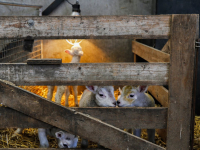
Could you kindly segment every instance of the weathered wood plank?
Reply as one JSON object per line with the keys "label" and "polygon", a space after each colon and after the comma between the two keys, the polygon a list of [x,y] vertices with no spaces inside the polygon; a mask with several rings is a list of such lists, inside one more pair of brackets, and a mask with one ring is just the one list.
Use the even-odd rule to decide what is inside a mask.
{"label": "weathered wood plank", "polygon": [[30,65],[58,65],[62,64],[62,59],[27,59],[27,64]]}
{"label": "weathered wood plank", "polygon": [[162,49],[161,51],[166,53],[170,54],[170,39],[169,39]]}
{"label": "weathered wood plank", "polygon": [[111,38],[126,38],[135,39],[133,38],[142,39],[147,39],[151,38],[158,39],[156,38],[164,39],[169,37],[171,15],[151,15],[147,16],[142,16],[61,16],[53,16],[37,17],[33,16],[27,17],[20,17],[14,16],[10,17],[6,16],[7,17],[1,16],[0,19],[0,39],[17,38],[22,38],[31,37],[34,39],[88,39]]}
{"label": "weathered wood plank", "polygon": [[150,84],[159,85],[167,85],[168,81],[168,72],[169,64],[165,63],[93,63],[95,64],[89,63],[65,63],[67,64],[55,65],[38,65],[16,64],[0,64],[0,79],[10,81],[18,85],[152,85]]}
{"label": "weathered wood plank", "polygon": [[199,34],[199,15],[195,14],[189,15],[172,15],[171,39],[170,46],[171,50],[169,82],[169,103],[168,112],[167,135],[167,149],[170,150],[188,150],[188,149],[192,150],[193,145],[191,144],[193,140],[193,131],[194,127],[192,127],[194,120],[194,116],[192,108],[194,104],[194,95],[195,95],[194,91],[195,87],[194,85],[195,77],[196,57],[195,40],[199,37],[198,32]]}
{"label": "weathered wood plank", "polygon": [[48,124],[47,124],[36,119],[30,117],[22,113],[12,109],[8,107],[0,107],[0,119],[1,125],[0,123],[0,128],[19,128],[17,127],[24,128],[48,128],[52,126]]}
{"label": "weathered wood plank", "polygon": [[[108,148],[117,150],[128,149],[144,149],[149,150],[151,149],[164,150],[164,148],[135,136],[106,123],[81,112],[78,112],[72,109],[64,107],[55,103],[54,103],[36,95],[26,91],[18,87],[8,84],[4,82],[0,81],[0,93],[1,91],[0,103],[34,118],[62,129],[67,131],[98,143]],[[25,102],[22,97],[28,97]],[[3,93],[11,93],[9,94],[1,94]]]}
{"label": "weathered wood plank", "polygon": [[136,54],[142,58],[148,61],[149,62],[169,62],[170,60],[170,55],[163,52],[154,48],[143,44],[136,41],[132,41],[132,51],[135,55]]}
{"label": "weathered wood plank", "polygon": [[[128,128],[135,128],[154,129],[154,128],[159,129],[166,128],[167,112],[167,108],[71,108],[78,112],[84,113],[114,126],[121,129]],[[45,128],[49,127],[49,125],[39,121],[15,110],[11,109],[7,107],[0,107],[0,119],[1,125],[0,123],[0,128],[10,127],[31,128]],[[22,97],[22,101],[26,101],[27,97]],[[4,94],[8,94],[10,93],[6,93]]]}
{"label": "weathered wood plank", "polygon": [[23,7],[27,7],[38,8],[38,9],[44,7],[41,5],[32,5],[24,4],[14,3],[4,2],[0,2],[0,5],[15,6]]}
{"label": "weathered wood plank", "polygon": [[[0,150],[60,150],[60,148],[0,148]],[[69,148],[65,148],[61,150],[111,150],[107,148],[83,148],[85,149],[79,148],[75,148],[71,149]]]}
{"label": "weathered wood plank", "polygon": [[155,97],[157,101],[159,101],[160,104],[164,107],[168,107],[168,91],[165,87],[161,86],[149,86],[148,89],[149,92]]}
{"label": "weathered wood plank", "polygon": [[[148,90],[160,104],[164,107],[168,107],[168,91],[165,87],[161,86],[150,86],[149,85]],[[167,134],[167,130],[165,129],[158,129],[156,130],[159,135],[164,142],[166,142]]]}

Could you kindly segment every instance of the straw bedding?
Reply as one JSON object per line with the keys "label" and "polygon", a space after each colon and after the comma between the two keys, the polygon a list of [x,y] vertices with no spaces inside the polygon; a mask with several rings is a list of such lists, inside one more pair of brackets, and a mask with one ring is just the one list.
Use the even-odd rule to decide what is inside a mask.
{"label": "straw bedding", "polygon": [[[0,129],[0,148],[38,148],[39,146],[39,142],[37,134],[37,129],[30,128],[28,129],[24,129],[22,134],[17,135],[19,136],[13,137],[12,136],[12,135],[15,130],[16,129],[5,128],[7,129]],[[200,117],[196,116],[195,118],[195,122],[194,143],[194,150],[200,150]],[[45,98],[47,97],[47,92],[48,90],[46,86],[20,86],[23,88],[29,91],[41,96]],[[48,138],[50,145],[51,148],[56,148],[58,147],[56,139],[51,137],[48,137]],[[157,144],[163,147],[166,147],[166,143],[162,141],[161,137],[156,133],[156,144]],[[69,98],[69,106],[71,107],[75,106],[73,95],[70,95]],[[89,146],[89,148],[96,148],[97,146],[98,145],[90,141]],[[142,138],[147,139],[147,135],[146,130],[143,130],[142,133]],[[61,102],[62,105],[64,105],[65,96],[63,95]],[[119,91],[115,91],[115,95],[117,99],[119,92]],[[53,95],[53,99],[54,101],[56,90],[56,88]],[[80,140],[79,138],[78,148],[80,148]],[[80,96],[78,96],[78,100],[80,100]]]}

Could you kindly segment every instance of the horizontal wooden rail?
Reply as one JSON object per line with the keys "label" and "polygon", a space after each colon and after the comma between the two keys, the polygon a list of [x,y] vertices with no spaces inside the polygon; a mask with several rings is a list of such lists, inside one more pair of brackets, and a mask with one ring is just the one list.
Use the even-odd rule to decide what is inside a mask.
{"label": "horizontal wooden rail", "polygon": [[[18,148],[0,148],[0,150],[61,150],[60,148],[22,148],[16,147]],[[105,150],[109,150],[111,149],[105,148],[62,148],[62,150]]]}
{"label": "horizontal wooden rail", "polygon": [[0,0],[0,5],[14,6],[25,7],[39,8],[40,8],[44,7],[40,5],[35,5],[21,4],[16,3],[2,2]]}
{"label": "horizontal wooden rail", "polygon": [[147,16],[142,16],[66,16],[62,17],[58,16],[40,17],[10,17],[6,16],[0,17],[0,39],[17,38],[25,38],[29,37],[35,39],[90,39],[109,38],[113,38],[148,39],[152,38],[157,39],[167,39],[170,34],[170,29],[171,15],[155,15]]}
{"label": "horizontal wooden rail", "polygon": [[168,85],[168,73],[169,63],[92,63],[68,63],[60,65],[38,65],[16,64],[0,64],[0,79],[10,81],[18,85]]}
{"label": "horizontal wooden rail", "polygon": [[[61,129],[72,133],[80,136],[89,140],[96,142],[105,147],[116,150],[127,149],[150,149],[165,150],[165,149],[157,145],[135,136],[122,130],[95,118],[83,113],[75,111],[75,110],[68,108],[62,106],[47,100],[35,94],[26,91],[18,87],[9,84],[5,82],[0,81],[0,103],[20,112],[32,117],[41,121],[52,125]],[[23,96],[27,99],[24,101]]]}
{"label": "horizontal wooden rail", "polygon": [[[78,112],[81,112],[89,115],[100,120],[112,125],[121,129],[128,128],[135,128],[152,129],[154,128],[159,129],[166,128],[167,112],[167,108],[70,108]],[[50,127],[50,125],[30,117],[24,114],[12,109],[8,107],[0,107],[0,119],[1,125],[0,123],[0,128],[14,127],[27,128],[46,128]],[[26,101],[26,97],[22,97],[23,100]]]}
{"label": "horizontal wooden rail", "polygon": [[132,41],[132,52],[137,55],[146,60],[149,62],[169,62],[170,60],[170,55],[154,48],[143,44],[135,41]]}

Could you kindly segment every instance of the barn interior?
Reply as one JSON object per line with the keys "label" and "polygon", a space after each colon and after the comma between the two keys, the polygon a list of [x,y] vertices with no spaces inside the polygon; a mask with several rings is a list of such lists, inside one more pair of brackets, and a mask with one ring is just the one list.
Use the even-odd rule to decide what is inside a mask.
{"label": "barn interior", "polygon": [[[5,39],[0,41],[0,63],[26,63],[28,59],[49,59],[53,58],[62,59],[62,63],[69,63],[72,59],[72,57],[64,51],[67,49],[71,49],[72,45],[65,40],[72,40],[73,43],[77,39],[54,39],[28,40],[28,41],[21,39]],[[78,39],[77,42],[81,41],[80,45],[82,48],[84,54],[81,58],[80,63],[92,63],[115,62],[134,62],[134,55],[132,52],[132,40],[128,39]],[[79,0],[81,11],[81,16],[113,15],[153,15],[158,13],[157,8],[160,3],[159,0],[117,0],[113,1],[109,0]],[[0,12],[1,16],[68,16],[72,15],[72,8],[69,2],[75,5],[76,0],[54,0],[0,0]],[[17,135],[16,137],[12,137],[12,136],[15,129],[6,128],[8,129],[0,129],[0,148],[39,148],[39,141],[37,135],[37,129],[30,128],[24,130],[22,134]],[[48,90],[46,85],[42,86],[19,86],[22,88],[45,98],[47,98],[47,94]],[[196,116],[195,118],[194,147],[195,150],[200,149],[200,117]],[[163,131],[156,131],[156,144],[166,148],[166,133],[162,134]],[[156,47],[162,47],[167,42],[152,40],[138,40],[139,42]],[[48,137],[51,148],[57,148],[58,146],[55,138]],[[35,5],[42,6],[42,9],[35,8],[31,7],[13,6],[12,3],[16,3],[20,5]],[[80,101],[81,95],[86,88],[83,86],[78,86],[78,100]],[[72,93],[69,98],[69,107],[74,107],[75,105]],[[115,85],[115,94],[116,100],[120,93],[118,89],[120,87]],[[145,129],[142,133],[142,138],[147,139],[147,134]],[[96,148],[97,144],[90,141],[90,148]],[[53,97],[52,101],[55,101],[55,96],[57,88],[54,88]],[[64,105],[65,101],[65,95],[63,95],[61,104]],[[145,60],[137,56],[137,61],[142,62]],[[160,103],[156,101],[157,107],[162,107]],[[32,42],[31,47],[25,47]],[[79,140],[78,149],[80,146],[80,138]],[[4,5],[3,3],[8,3],[8,5]]]}

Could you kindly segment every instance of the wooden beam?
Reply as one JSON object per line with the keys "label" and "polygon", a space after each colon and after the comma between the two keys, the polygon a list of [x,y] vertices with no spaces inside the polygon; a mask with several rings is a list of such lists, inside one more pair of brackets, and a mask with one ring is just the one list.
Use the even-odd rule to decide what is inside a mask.
{"label": "wooden beam", "polygon": [[30,65],[58,65],[62,64],[62,59],[35,59],[29,58],[31,59],[27,59],[27,64]]}
{"label": "wooden beam", "polygon": [[[132,47],[134,54],[135,57],[134,58],[136,57],[136,54],[143,58],[144,59],[150,62],[165,62],[165,61],[169,62],[170,58],[170,55],[166,53],[169,48],[169,40],[168,40],[167,44],[163,47],[162,52],[152,47],[150,47],[148,46],[135,41],[132,42]],[[149,85],[148,90],[161,105],[165,107],[168,107],[168,91],[165,87],[161,86],[150,86]],[[156,129],[157,132],[164,142],[166,142],[166,140],[167,134],[166,129]]]}
{"label": "wooden beam", "polygon": [[46,16],[51,14],[54,10],[60,6],[65,0],[55,0],[42,12],[42,16]]}
{"label": "wooden beam", "polygon": [[[154,129],[154,128],[159,129],[166,128],[167,112],[167,108],[114,108],[71,108],[78,112],[84,113],[114,126],[121,129],[128,128],[135,128]],[[12,128],[16,127],[25,128],[45,128],[49,127],[49,125],[28,116],[15,110],[11,109],[7,107],[0,107],[0,119],[1,125],[0,123],[0,128],[8,128],[8,127]],[[26,101],[26,97],[22,97],[23,100]]]}
{"label": "wooden beam", "polygon": [[47,16],[43,17],[29,16],[30,17],[6,16],[7,17],[1,16],[0,19],[0,39],[27,38],[27,37],[35,39],[95,39],[112,38],[147,39],[151,38],[158,39],[167,39],[169,36],[171,15],[151,15],[147,16],[142,16]]}
{"label": "wooden beam", "polygon": [[169,82],[169,99],[167,131],[167,150],[188,150],[188,149],[192,150],[193,145],[191,144],[193,140],[194,120],[194,116],[193,112],[192,107],[195,103],[194,102],[195,91],[194,93],[195,85],[195,77],[196,73],[195,69],[197,69],[196,64],[196,60],[197,54],[196,56],[195,42],[199,35],[199,15],[195,14],[189,15],[183,14],[185,15],[172,15],[171,40],[171,47],[170,45],[171,50]]}
{"label": "wooden beam", "polygon": [[[72,133],[80,136],[87,139],[98,143],[103,146],[108,148],[117,150],[128,149],[150,149],[165,150],[165,149],[157,145],[143,139],[137,137],[120,129],[115,127],[95,118],[83,113],[75,111],[75,110],[61,106],[51,101],[49,101],[41,97],[26,91],[18,87],[9,84],[5,82],[0,81],[0,103],[27,115],[44,122],[52,125],[61,129]],[[25,102],[21,97],[28,97]],[[8,92],[10,94],[4,94]]]}
{"label": "wooden beam", "polygon": [[162,49],[161,51],[166,53],[170,54],[170,39],[169,39]]}
{"label": "wooden beam", "polygon": [[[17,147],[19,148],[0,148],[0,150],[60,150],[60,148],[21,148]],[[83,148],[85,149],[81,148],[66,148],[61,150],[111,150],[107,148]]]}
{"label": "wooden beam", "polygon": [[10,81],[18,85],[152,85],[150,84],[159,85],[167,85],[168,81],[168,70],[169,64],[165,63],[93,63],[95,64],[89,63],[68,63],[60,65],[28,65],[23,63],[21,64],[0,64],[0,79]]}
{"label": "wooden beam", "polygon": [[38,9],[44,7],[41,5],[34,5],[22,4],[14,3],[4,2],[0,2],[0,5],[15,6],[22,7],[28,7],[37,8]]}
{"label": "wooden beam", "polygon": [[132,51],[135,55],[136,54],[142,58],[148,61],[149,62],[169,62],[170,60],[170,55],[163,52],[154,48],[143,44],[135,41],[132,41]]}
{"label": "wooden beam", "polygon": [[154,99],[155,97],[157,101],[164,107],[168,107],[168,91],[165,87],[161,86],[150,86],[149,85],[148,90],[154,97]]}
{"label": "wooden beam", "polygon": [[26,115],[22,113],[12,109],[8,107],[0,107],[0,119],[1,125],[0,123],[0,128],[19,128],[17,127],[24,128],[48,128],[52,126],[50,125],[33,118]]}

